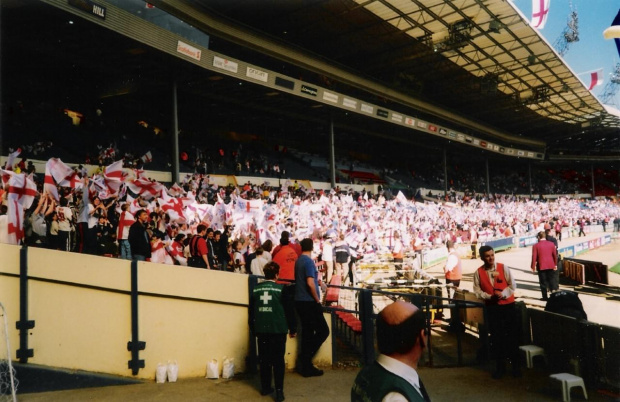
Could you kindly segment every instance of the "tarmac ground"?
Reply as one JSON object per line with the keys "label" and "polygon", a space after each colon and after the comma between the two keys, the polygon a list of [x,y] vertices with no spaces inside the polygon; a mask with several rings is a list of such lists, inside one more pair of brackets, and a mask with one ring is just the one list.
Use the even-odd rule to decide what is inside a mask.
{"label": "tarmac ground", "polygon": [[[203,378],[180,379],[177,383],[156,384],[154,380],[123,385],[93,386],[100,383],[87,384],[85,388],[40,392],[18,393],[18,400],[23,402],[50,401],[167,401],[271,401],[273,396],[260,396],[258,375],[238,374],[234,378],[214,380]],[[532,369],[522,368],[523,377],[513,378],[509,374],[498,381],[491,378],[491,362],[481,365],[443,368],[419,367],[418,371],[433,401],[482,401],[499,400],[503,402],[522,401],[562,401],[561,385],[549,379],[550,375],[542,359],[536,361]],[[324,375],[320,377],[305,378],[292,371],[286,372],[284,393],[287,401],[349,401],[352,382],[359,371],[359,367],[327,368]],[[497,253],[496,260],[512,267],[518,283],[517,297],[530,306],[544,307],[544,302],[539,300],[538,278],[530,272],[531,247]],[[620,302],[607,300],[603,297],[594,295],[579,295],[589,320],[603,324],[620,327]],[[620,242],[614,239],[611,244],[584,254],[578,258],[595,261],[600,261],[611,267],[620,262]],[[620,384],[614,389],[588,389],[587,401],[620,401]],[[472,290],[471,278],[474,270],[481,265],[481,260],[463,260],[464,279],[461,284],[464,289]],[[572,388],[571,400],[585,400],[581,388]],[[620,286],[620,274],[609,273],[610,286]],[[429,273],[443,279],[442,266],[429,268]],[[562,241],[559,246],[576,243],[584,240],[575,238]],[[66,372],[68,380],[75,381],[75,372]],[[587,235],[590,239],[601,235],[597,233]]]}

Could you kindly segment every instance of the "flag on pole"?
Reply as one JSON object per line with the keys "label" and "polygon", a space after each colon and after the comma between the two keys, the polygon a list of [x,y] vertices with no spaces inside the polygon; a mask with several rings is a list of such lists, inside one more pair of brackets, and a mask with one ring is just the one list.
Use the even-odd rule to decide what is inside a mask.
{"label": "flag on pole", "polygon": [[549,11],[550,5],[550,0],[532,0],[532,11],[531,26],[540,30],[543,29],[546,23]]}
{"label": "flag on pole", "polygon": [[591,90],[596,86],[600,85],[602,84],[604,80],[603,73],[603,68],[590,72],[590,83],[588,89]]}
{"label": "flag on pole", "polygon": [[617,47],[620,56],[620,9],[618,13],[612,22],[611,26],[606,29],[603,33],[604,39],[611,39],[613,38]]}

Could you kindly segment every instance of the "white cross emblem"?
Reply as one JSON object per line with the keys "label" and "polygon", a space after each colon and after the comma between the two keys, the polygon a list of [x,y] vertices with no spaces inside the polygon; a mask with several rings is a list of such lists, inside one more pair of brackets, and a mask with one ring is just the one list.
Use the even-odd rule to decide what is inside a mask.
{"label": "white cross emblem", "polygon": [[262,296],[258,297],[263,301],[264,304],[269,304],[269,301],[272,300],[272,296],[269,295],[267,291],[265,291]]}

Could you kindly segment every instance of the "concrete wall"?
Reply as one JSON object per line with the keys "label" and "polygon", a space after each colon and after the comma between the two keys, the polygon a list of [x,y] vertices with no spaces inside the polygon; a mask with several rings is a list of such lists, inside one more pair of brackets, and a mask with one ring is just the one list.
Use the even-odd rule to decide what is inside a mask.
{"label": "concrete wall", "polygon": [[[128,362],[132,357],[126,346],[131,339],[130,261],[41,249],[28,248],[28,262],[29,320],[35,320],[35,327],[28,331],[29,346],[35,353],[27,362],[49,366],[129,376]],[[206,375],[206,362],[217,358],[221,364],[224,357],[234,357],[237,372],[245,371],[245,359],[249,352],[248,315],[248,275],[139,262],[138,267],[139,341],[146,341],[146,349],[140,352],[139,358],[145,360],[145,369],[140,369],[137,378],[154,378],[157,365],[174,359],[179,363],[179,377],[197,377]],[[14,328],[19,316],[19,247],[0,244],[1,263],[0,268],[0,301],[7,307],[12,356],[19,347],[19,331]],[[319,352],[315,362],[320,365],[331,365],[331,337]],[[286,360],[288,368],[294,368],[296,355],[296,339],[288,339]]]}

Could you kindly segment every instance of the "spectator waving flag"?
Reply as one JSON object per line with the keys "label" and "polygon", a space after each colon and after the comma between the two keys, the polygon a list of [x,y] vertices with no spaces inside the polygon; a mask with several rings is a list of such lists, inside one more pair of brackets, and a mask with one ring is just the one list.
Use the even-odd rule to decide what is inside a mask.
{"label": "spectator waving flag", "polygon": [[604,31],[603,35],[605,39],[611,39],[613,38],[617,47],[620,56],[620,9],[618,13],[612,22],[611,26]]}
{"label": "spectator waving flag", "polygon": [[532,0],[532,11],[531,26],[540,30],[543,29],[546,23],[549,11],[550,5],[550,0]]}
{"label": "spectator waving flag", "polygon": [[2,180],[2,184],[5,188],[8,182],[10,177],[9,173],[4,173],[4,171],[12,171],[13,169],[13,165],[16,158],[21,152],[21,148],[18,148],[16,151],[9,154],[5,164],[4,170],[1,176]]}

